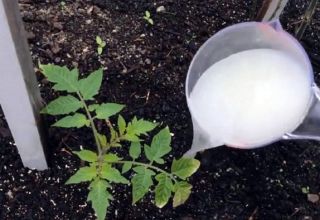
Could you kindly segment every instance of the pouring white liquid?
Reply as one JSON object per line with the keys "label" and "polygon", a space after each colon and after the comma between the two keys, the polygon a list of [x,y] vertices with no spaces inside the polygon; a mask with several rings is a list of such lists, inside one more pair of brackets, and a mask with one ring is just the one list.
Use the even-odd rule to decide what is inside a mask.
{"label": "pouring white liquid", "polygon": [[305,68],[286,54],[280,51],[269,49],[253,49],[234,54],[216,63],[206,70],[193,89],[190,96],[190,109],[199,126],[219,145],[223,143],[229,146],[244,148],[250,148],[267,144],[282,137],[286,133],[294,131],[302,121],[308,110],[312,99],[311,81]]}

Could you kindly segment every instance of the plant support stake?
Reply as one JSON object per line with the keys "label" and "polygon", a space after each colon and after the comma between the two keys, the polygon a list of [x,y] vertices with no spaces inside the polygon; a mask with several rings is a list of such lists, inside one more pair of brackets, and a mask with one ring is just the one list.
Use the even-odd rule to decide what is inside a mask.
{"label": "plant support stake", "polygon": [[257,16],[257,21],[261,21],[265,22],[272,21],[279,19],[280,16],[285,7],[288,2],[288,0],[264,0],[263,3],[263,4]]}
{"label": "plant support stake", "polygon": [[0,63],[0,103],[17,147],[24,166],[41,170],[46,169],[47,165],[43,145],[40,126],[41,119],[39,113],[41,107],[40,94],[37,84],[36,78],[33,69],[32,61],[25,36],[26,36],[19,10],[18,4],[16,0],[0,0]]}

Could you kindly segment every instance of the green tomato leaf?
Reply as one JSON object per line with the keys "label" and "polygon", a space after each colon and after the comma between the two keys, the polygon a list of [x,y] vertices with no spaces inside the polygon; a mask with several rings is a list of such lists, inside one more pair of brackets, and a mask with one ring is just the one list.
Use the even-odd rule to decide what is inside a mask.
{"label": "green tomato leaf", "polygon": [[100,44],[101,46],[102,40],[100,36],[96,36],[96,42],[99,46]]}
{"label": "green tomato leaf", "polygon": [[65,184],[77,184],[77,183],[90,181],[97,176],[97,171],[95,167],[91,166],[90,167],[86,166],[88,167],[83,167],[78,170],[74,175],[69,178]]}
{"label": "green tomato leaf", "polygon": [[100,105],[98,104],[93,104],[88,106],[88,110],[91,112],[96,110]]}
{"label": "green tomato leaf", "polygon": [[52,126],[57,127],[70,128],[74,127],[76,128],[80,128],[84,126],[89,126],[90,122],[87,119],[85,115],[80,113],[77,113],[71,116],[67,116],[61,119],[52,125]]}
{"label": "green tomato leaf", "polygon": [[158,182],[158,183],[155,189],[155,198],[156,206],[160,208],[164,207],[168,202],[171,196],[171,192],[173,189],[173,184],[171,179],[166,174],[162,173],[160,173],[155,177]]}
{"label": "green tomato leaf", "polygon": [[137,173],[142,174],[143,174],[147,172],[147,173],[151,175],[151,176],[156,175],[156,173],[150,169],[146,169],[146,167],[144,166],[137,166],[132,169]]}
{"label": "green tomato leaf", "polygon": [[89,162],[96,162],[98,158],[97,154],[95,152],[88,150],[82,150],[80,151],[73,151],[73,153],[77,155],[81,160]]}
{"label": "green tomato leaf", "polygon": [[142,119],[138,120],[135,116],[132,121],[128,123],[127,129],[126,130],[126,134],[124,137],[124,139],[129,140],[127,141],[137,142],[140,140],[138,136],[139,136],[142,134],[147,135],[147,131],[148,132],[154,129],[157,125],[157,123],[153,123]]}
{"label": "green tomato leaf", "polygon": [[149,189],[153,184],[152,177],[155,173],[152,171],[144,167],[141,167],[137,169],[137,167],[135,167],[134,170],[137,171],[137,170],[140,171],[136,173],[131,180],[132,186],[133,204],[134,204],[145,196],[145,195],[149,190]]}
{"label": "green tomato leaf", "polygon": [[123,174],[129,171],[132,167],[132,163],[124,163],[122,167],[122,172],[121,173]]}
{"label": "green tomato leaf", "polygon": [[141,140],[139,137],[134,134],[129,134],[127,133],[123,138],[128,141],[133,142],[140,142]]}
{"label": "green tomato leaf", "polygon": [[138,158],[140,156],[141,152],[141,146],[140,142],[131,142],[131,144],[129,150],[129,154],[134,160]]}
{"label": "green tomato leaf", "polygon": [[178,160],[174,160],[171,167],[171,172],[179,177],[184,180],[185,179],[190,176],[197,171],[200,166],[200,162],[198,160],[191,158],[181,158]]}
{"label": "green tomato leaf", "polygon": [[53,115],[69,114],[70,113],[75,112],[82,107],[83,107],[83,105],[80,100],[71,95],[66,95],[68,96],[61,96],[56,99],[52,101],[43,109],[42,109],[40,113],[48,114]]}
{"label": "green tomato leaf", "polygon": [[158,162],[156,163],[162,164],[164,163],[163,159],[160,158],[167,154],[171,151],[170,142],[171,144],[171,137],[170,132],[168,127],[167,127],[163,129],[160,132],[154,136],[152,140],[151,147],[150,147],[147,145],[144,146],[144,148],[145,154],[148,159],[148,160]]}
{"label": "green tomato leaf", "polygon": [[179,182],[174,185],[174,191],[175,193],[173,199],[173,207],[176,207],[182,204],[184,204],[189,197],[191,193],[192,185],[189,184],[189,183],[182,181],[183,182]]}
{"label": "green tomato leaf", "polygon": [[125,106],[125,105],[118,104],[114,103],[104,103],[106,104],[101,104],[96,110],[96,118],[101,119],[107,119],[112,116],[116,114],[122,110]]}
{"label": "green tomato leaf", "polygon": [[[113,129],[110,129],[111,137],[111,142],[115,142],[116,141],[118,137],[118,133]],[[119,144],[118,142],[117,144]]]}
{"label": "green tomato leaf", "polygon": [[152,18],[149,18],[148,21],[151,25],[154,25],[154,22]]}
{"label": "green tomato leaf", "polygon": [[108,164],[104,164],[101,171],[101,177],[109,181],[117,183],[129,184],[129,181],[121,175],[121,173],[116,169],[112,167]]}
{"label": "green tomato leaf", "polygon": [[79,80],[79,86],[78,84],[79,90],[85,101],[86,100],[90,100],[96,95],[97,95],[101,86],[103,74],[103,69],[101,68],[92,73],[86,78]]}
{"label": "green tomato leaf", "polygon": [[69,70],[66,66],[63,67],[51,64],[44,65],[40,64],[39,67],[41,71],[47,78],[50,82],[56,83],[54,87],[52,88],[58,91],[77,92],[78,90],[78,75],[79,77],[78,69]]}
{"label": "green tomato leaf", "polygon": [[107,146],[107,137],[105,135],[98,133],[97,132],[97,136],[101,146],[104,148]]}
{"label": "green tomato leaf", "polygon": [[106,216],[107,210],[110,204],[109,200],[113,199],[112,195],[107,191],[107,187],[109,187],[109,185],[106,180],[97,179],[91,183],[89,189],[90,187],[90,191],[87,198],[87,201],[91,201],[92,205],[92,207],[94,210],[96,214],[98,220],[104,220]]}
{"label": "green tomato leaf", "polygon": [[120,136],[122,136],[124,134],[126,127],[126,123],[124,119],[120,114],[118,117],[118,123],[117,121]]}
{"label": "green tomato leaf", "polygon": [[123,158],[118,157],[117,155],[112,153],[109,153],[104,156],[104,161],[109,162],[116,162],[121,160]]}

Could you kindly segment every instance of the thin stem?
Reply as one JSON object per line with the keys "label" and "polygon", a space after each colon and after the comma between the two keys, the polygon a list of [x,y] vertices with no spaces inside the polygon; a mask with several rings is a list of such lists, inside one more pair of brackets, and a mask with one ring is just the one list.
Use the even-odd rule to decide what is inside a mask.
{"label": "thin stem", "polygon": [[137,165],[144,166],[144,167],[152,169],[165,174],[168,176],[176,183],[177,181],[174,175],[160,168],[156,167],[152,165],[139,162],[133,161],[114,161],[116,162],[109,162],[112,163],[120,164],[129,163],[133,165]]}
{"label": "thin stem", "polygon": [[101,157],[103,152],[102,149],[100,142],[98,138],[98,133],[92,117],[87,105],[85,102],[85,101],[80,93],[81,92],[77,92],[77,94],[80,100],[83,104],[88,118],[90,122],[90,125],[92,129],[95,140],[96,143],[99,156],[100,157]]}

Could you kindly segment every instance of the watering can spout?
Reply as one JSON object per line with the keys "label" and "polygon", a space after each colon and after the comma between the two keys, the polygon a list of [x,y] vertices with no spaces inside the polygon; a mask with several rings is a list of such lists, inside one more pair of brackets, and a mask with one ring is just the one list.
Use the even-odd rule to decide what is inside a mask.
{"label": "watering can spout", "polygon": [[212,148],[224,145],[224,143],[223,142],[211,137],[210,136],[209,134],[200,128],[200,127],[195,119],[193,119],[193,140],[192,144],[191,149],[184,154],[184,157],[190,157],[194,158],[198,152],[199,152]]}
{"label": "watering can spout", "polygon": [[285,134],[283,138],[286,139],[304,139],[315,140],[320,141],[320,89],[314,84],[312,87],[314,94],[313,100],[312,101],[311,106],[307,115],[297,129],[291,133]]}

